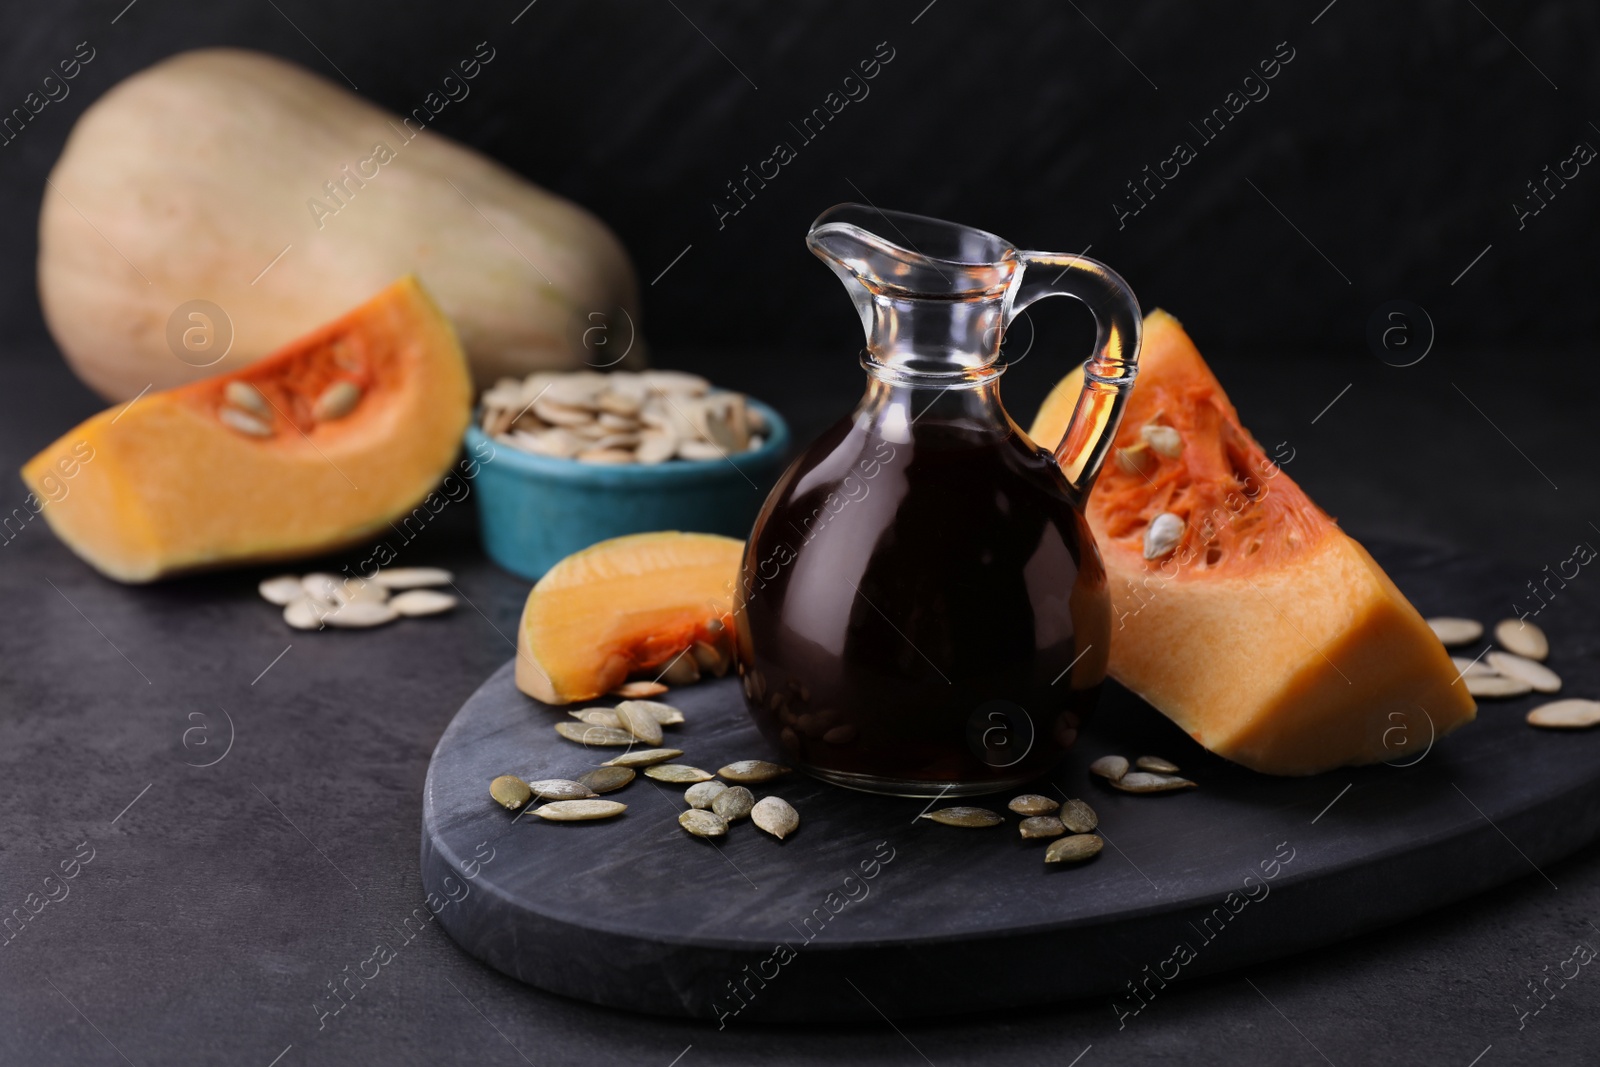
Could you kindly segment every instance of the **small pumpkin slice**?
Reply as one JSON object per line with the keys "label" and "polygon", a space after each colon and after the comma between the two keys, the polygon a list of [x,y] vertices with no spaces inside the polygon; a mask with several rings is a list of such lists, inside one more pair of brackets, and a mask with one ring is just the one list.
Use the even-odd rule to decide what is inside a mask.
{"label": "small pumpkin slice", "polygon": [[732,632],[731,595],[742,562],[743,542],[725,536],[670,531],[631,535],[601,542],[562,560],[538,582],[528,596],[519,628],[516,682],[520,690],[548,704],[562,704],[592,699],[619,687],[630,674],[661,669],[699,641],[718,645]]}

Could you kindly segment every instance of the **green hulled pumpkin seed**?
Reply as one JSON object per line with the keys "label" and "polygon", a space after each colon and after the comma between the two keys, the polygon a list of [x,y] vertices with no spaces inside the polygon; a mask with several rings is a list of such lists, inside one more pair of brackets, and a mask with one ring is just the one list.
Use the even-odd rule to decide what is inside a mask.
{"label": "green hulled pumpkin seed", "polygon": [[1036,794],[1024,794],[1013,798],[1008,805],[1010,811],[1025,816],[1043,816],[1052,814],[1060,807],[1059,803],[1048,797]]}
{"label": "green hulled pumpkin seed", "polygon": [[756,826],[781,840],[798,828],[799,816],[795,809],[787,802],[777,797],[769,796],[761,799],[751,808],[750,817]]}
{"label": "green hulled pumpkin seed", "polygon": [[1062,805],[1058,815],[1065,827],[1075,833],[1088,833],[1096,829],[1098,822],[1097,814],[1087,803],[1078,799],[1071,799]]}
{"label": "green hulled pumpkin seed", "polygon": [[685,791],[685,800],[692,808],[701,809],[711,809],[718,796],[728,789],[727,785],[719,781],[712,780],[695,783]]}
{"label": "green hulled pumpkin seed", "polygon": [[733,786],[722,791],[714,798],[711,809],[730,823],[747,816],[751,813],[756,801],[750,790],[742,786]]}
{"label": "green hulled pumpkin seed", "polygon": [[719,776],[733,782],[740,783],[757,784],[766,782],[791,772],[789,767],[758,759],[737,761],[723,767],[717,772]]}
{"label": "green hulled pumpkin seed", "polygon": [[1121,756],[1113,755],[1108,755],[1095,760],[1091,764],[1089,769],[1092,773],[1109,781],[1115,782],[1127,773],[1130,765],[1127,759]]}
{"label": "green hulled pumpkin seed", "polygon": [[630,768],[613,766],[603,766],[590,770],[575,780],[597,794],[608,793],[624,787],[636,777],[636,772]]}
{"label": "green hulled pumpkin seed", "polygon": [[727,821],[713,812],[701,809],[691,808],[680,814],[678,820],[681,827],[691,834],[701,837],[720,837],[726,834],[728,827]]}
{"label": "green hulled pumpkin seed", "polygon": [[555,726],[556,731],[565,738],[587,746],[595,746],[610,747],[631,745],[637,743],[637,739],[631,734],[620,729],[577,722],[557,722]]}
{"label": "green hulled pumpkin seed", "polygon": [[1061,819],[1053,815],[1025,817],[1019,824],[1019,834],[1024,839],[1033,839],[1059,837],[1067,831]]}
{"label": "green hulled pumpkin seed", "polygon": [[652,748],[628,752],[605,762],[604,766],[631,767],[646,767],[673,759],[682,755],[684,750],[672,748]]}
{"label": "green hulled pumpkin seed", "polygon": [[977,828],[994,826],[1002,822],[1001,816],[992,811],[984,808],[968,806],[953,806],[926,813],[919,817],[945,825],[958,827]]}
{"label": "green hulled pumpkin seed", "polygon": [[698,783],[710,780],[713,775],[699,768],[681,764],[664,763],[647,766],[645,771],[646,776],[659,781],[679,784]]}
{"label": "green hulled pumpkin seed", "polygon": [[531,789],[525,781],[514,775],[503,775],[492,780],[490,788],[491,798],[512,812],[520,811],[532,796]]}
{"label": "green hulled pumpkin seed", "polygon": [[1092,834],[1076,834],[1052,842],[1045,854],[1045,863],[1069,863],[1080,862],[1091,858],[1099,853],[1103,847],[1102,838]]}
{"label": "green hulled pumpkin seed", "polygon": [[1157,793],[1197,787],[1196,783],[1183,777],[1135,771],[1128,773],[1111,783],[1116,788],[1122,791],[1132,793]]}
{"label": "green hulled pumpkin seed", "polygon": [[1134,764],[1140,770],[1163,774],[1176,774],[1180,771],[1178,766],[1160,757],[1146,755],[1139,757]]}

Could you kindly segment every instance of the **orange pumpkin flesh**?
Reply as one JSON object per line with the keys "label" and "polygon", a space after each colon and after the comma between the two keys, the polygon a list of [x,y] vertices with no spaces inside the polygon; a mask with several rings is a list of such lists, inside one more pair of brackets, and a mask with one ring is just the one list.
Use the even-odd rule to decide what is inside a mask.
{"label": "orange pumpkin flesh", "polygon": [[[424,498],[455,458],[470,414],[471,384],[466,362],[450,325],[414,279],[407,277],[348,314],[241,371],[143,397],[90,418],[33,458],[23,469],[24,480],[42,500],[64,483],[67,493],[42,509],[53,530],[78,554],[109,577],[136,583],[199,568],[302,557],[358,543],[378,533]],[[266,399],[271,436],[246,434],[222,422],[229,382],[249,383]],[[343,380],[361,390],[355,406],[343,416],[318,418],[316,403],[328,387]],[[56,476],[72,458],[79,461],[69,481]]]}
{"label": "orange pumpkin flesh", "polygon": [[[516,682],[520,690],[549,704],[592,699],[619,687],[631,674],[662,668],[698,640],[722,646],[732,633],[732,592],[742,564],[743,542],[724,536],[660,531],[606,540],[564,559],[544,575],[529,594],[519,628]],[[721,624],[721,631],[709,625],[714,620]]]}
{"label": "orange pumpkin flesh", "polygon": [[[1414,758],[1437,736],[1475,718],[1475,707],[1441,643],[1376,562],[1275,465],[1240,423],[1236,411],[1178,321],[1157,310],[1147,318],[1138,376],[1112,451],[1088,500],[1087,515],[1106,565],[1115,610],[1109,673],[1169,717],[1209,750],[1266,774],[1306,775],[1345,765]],[[1046,400],[1030,433],[1040,444],[1060,441],[1082,385],[1080,372],[1062,381]],[[1149,522],[1164,511],[1185,520],[1182,541],[1167,557],[1147,562],[1142,551]],[[1182,455],[1168,459],[1145,445],[1141,430],[1151,422],[1176,429],[1183,439]]]}

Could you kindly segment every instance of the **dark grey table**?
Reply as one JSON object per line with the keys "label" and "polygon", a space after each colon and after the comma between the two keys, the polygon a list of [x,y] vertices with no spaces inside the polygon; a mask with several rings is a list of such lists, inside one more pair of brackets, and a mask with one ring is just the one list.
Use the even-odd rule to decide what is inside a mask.
{"label": "dark grey table", "polygon": [[[19,934],[0,948],[0,1063],[11,1064],[533,1064],[1008,1064],[1439,1064],[1459,1067],[1592,1061],[1600,1029],[1600,972],[1580,971],[1539,1014],[1518,1022],[1532,982],[1557,973],[1579,940],[1600,946],[1600,849],[1591,848],[1497,891],[1378,933],[1246,972],[1167,989],[1122,1030],[1106,1000],[1011,1013],[842,1027],[710,1026],[637,1017],[543,994],[497,975],[460,953],[423,915],[417,867],[419,796],[430,749],[460,704],[506,657],[527,585],[493,568],[478,553],[471,504],[452,505],[405,551],[409,561],[452,566],[469,604],[447,619],[409,622],[372,633],[292,634],[253,591],[260,572],[222,574],[133,590],[104,581],[73,558],[38,520],[11,529],[0,545],[0,904]],[[1517,386],[1506,377],[1507,357],[1436,351],[1415,368],[1386,367],[1355,345],[1343,356],[1212,356],[1247,420],[1270,450],[1293,449],[1287,469],[1353,532],[1457,545],[1516,561],[1534,578],[1584,540],[1600,542],[1600,478],[1592,438],[1600,379],[1591,356],[1539,357],[1550,386]],[[662,355],[658,363],[694,367],[776,402],[804,440],[849,405],[860,382],[851,353]],[[0,363],[0,463],[12,470],[38,447],[99,407],[40,342],[14,343]],[[1037,351],[1007,381],[1023,423],[1060,367]],[[7,509],[23,504],[24,488],[13,476],[0,483]],[[393,953],[374,978],[370,960],[381,942]],[[1309,824],[1299,846],[1315,849],[1318,829]]]}

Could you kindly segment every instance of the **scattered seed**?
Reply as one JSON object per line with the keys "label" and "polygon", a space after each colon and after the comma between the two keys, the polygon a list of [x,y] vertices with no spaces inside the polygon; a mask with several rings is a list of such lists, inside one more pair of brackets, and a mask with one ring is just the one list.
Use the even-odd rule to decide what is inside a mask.
{"label": "scattered seed", "polygon": [[269,437],[274,435],[273,427],[267,422],[256,416],[232,407],[222,407],[219,412],[219,419],[230,428],[247,435],[258,437]]}
{"label": "scattered seed", "polygon": [[668,692],[668,687],[658,682],[641,680],[627,683],[612,691],[612,695],[628,699],[645,698],[661,695]]}
{"label": "scattered seed", "polygon": [[224,389],[224,396],[228,403],[249,413],[270,418],[272,409],[265,397],[255,386],[247,382],[235,380],[228,382]]}
{"label": "scattered seed", "polygon": [[575,722],[557,722],[555,726],[556,731],[564,738],[586,745],[607,747],[631,745],[637,743],[637,739],[628,732],[618,729]]}
{"label": "scattered seed", "polygon": [[718,796],[728,789],[727,785],[719,781],[711,780],[692,784],[685,792],[684,796],[686,801],[692,808],[701,809],[710,809]]}
{"label": "scattered seed", "polygon": [[636,772],[630,768],[604,766],[593,769],[579,776],[576,781],[596,794],[602,794],[618,790],[629,784],[636,776]]}
{"label": "scattered seed", "polygon": [[397,612],[387,603],[364,600],[355,600],[346,603],[324,616],[324,620],[328,625],[339,628],[367,628],[383,625],[398,618]]}
{"label": "scattered seed", "polygon": [[1505,619],[1496,624],[1494,632],[1495,641],[1508,651],[1531,660],[1544,661],[1549,653],[1548,638],[1536,624],[1516,619]]}
{"label": "scattered seed", "polygon": [[719,776],[732,782],[754,784],[764,783],[791,772],[791,768],[763,760],[741,760],[724,766],[717,772]]}
{"label": "scattered seed", "polygon": [[987,809],[967,806],[956,806],[936,810],[922,815],[921,817],[945,825],[958,827],[975,828],[987,827],[999,824],[1002,820],[999,815]]}
{"label": "scattered seed", "polygon": [[1103,848],[1102,838],[1092,834],[1078,834],[1053,841],[1045,853],[1045,863],[1075,863],[1089,859],[1098,854]]}
{"label": "scattered seed", "polygon": [[304,590],[299,578],[293,575],[283,575],[263,580],[257,587],[262,598],[275,605],[285,606],[304,595]]}
{"label": "scattered seed", "polygon": [[686,651],[675,658],[663,669],[659,676],[660,681],[670,686],[685,686],[697,683],[700,679],[700,671],[693,657]]}
{"label": "scattered seed", "polygon": [[708,772],[699,768],[683,764],[663,763],[646,767],[645,772],[646,776],[656,780],[677,784],[696,783],[710,780],[713,776]]}
{"label": "scattered seed", "polygon": [[1176,774],[1179,770],[1178,766],[1160,757],[1150,756],[1141,756],[1135,762],[1135,766],[1141,770],[1164,774]]}
{"label": "scattered seed", "polygon": [[1182,777],[1137,771],[1133,771],[1112,782],[1113,787],[1125,792],[1136,793],[1157,793],[1197,787],[1196,783]]}
{"label": "scattered seed", "polygon": [[682,755],[684,751],[673,748],[655,748],[628,752],[605,762],[603,766],[638,767],[646,767],[673,759]]}
{"label": "scattered seed", "polygon": [[1486,657],[1491,667],[1501,675],[1525,681],[1537,692],[1549,694],[1558,692],[1561,687],[1561,679],[1556,673],[1542,663],[1515,654],[1496,651],[1490,651]]}
{"label": "scattered seed", "polygon": [[1108,755],[1094,761],[1089,768],[1092,773],[1113,782],[1117,781],[1127,773],[1130,765],[1126,758],[1115,755]]}
{"label": "scattered seed", "polygon": [[1036,794],[1024,794],[1014,798],[1009,802],[1008,807],[1012,812],[1026,816],[1041,816],[1053,814],[1060,806],[1059,802],[1055,801],[1048,797]]}
{"label": "scattered seed", "polygon": [[727,833],[728,824],[725,819],[711,811],[694,808],[690,808],[680,814],[678,820],[681,827],[691,834],[701,837],[721,837]]}
{"label": "scattered seed", "polygon": [[399,567],[401,568],[380,569],[374,577],[375,582],[392,590],[400,590],[432,586],[452,585],[454,580],[452,572],[443,568],[425,567]]}
{"label": "scattered seed", "polygon": [[559,801],[586,799],[595,795],[588,787],[577,781],[561,779],[536,780],[526,784],[534,797],[544,800]]}
{"label": "scattered seed", "polygon": [[1470,660],[1464,657],[1452,656],[1451,660],[1461,677],[1488,677],[1499,673],[1483,662],[1478,660]]}
{"label": "scattered seed", "polygon": [[381,603],[390,602],[390,593],[388,589],[376,583],[356,578],[343,581],[335,581],[332,585],[332,596],[337,603],[342,604],[358,601],[367,601]]}
{"label": "scattered seed", "polygon": [[1481,677],[1465,676],[1464,681],[1468,691],[1472,696],[1489,699],[1518,697],[1532,692],[1533,688],[1528,682],[1520,678],[1496,675]]}
{"label": "scattered seed", "polygon": [[756,802],[753,792],[743,786],[733,786],[717,794],[713,801],[712,810],[731,823],[750,814]]}
{"label": "scattered seed", "polygon": [[1484,628],[1481,623],[1471,619],[1455,617],[1437,617],[1426,620],[1427,624],[1446,647],[1455,647],[1476,642],[1483,636]]}
{"label": "scattered seed", "polygon": [[1184,450],[1184,441],[1179,431],[1172,427],[1153,423],[1149,423],[1141,428],[1141,440],[1150,448],[1158,454],[1166,458],[1178,458]]}
{"label": "scattered seed", "polygon": [[593,799],[581,799],[552,802],[530,810],[533,814],[547,820],[556,821],[587,821],[609,818],[622,813],[627,810],[627,805],[619,802]]}
{"label": "scattered seed", "polygon": [[493,799],[510,811],[520,811],[533,795],[528,783],[513,775],[502,775],[491,781],[490,794]]}
{"label": "scattered seed", "polygon": [[1169,512],[1162,512],[1152,519],[1145,532],[1143,546],[1143,557],[1147,560],[1161,559],[1173,552],[1181,543],[1185,529],[1185,522],[1178,516]]}
{"label": "scattered seed", "polygon": [[1584,729],[1600,723],[1600,701],[1571,698],[1543,704],[1529,711],[1526,717],[1530,725],[1552,729]]}
{"label": "scattered seed", "polygon": [[691,647],[690,655],[694,658],[702,674],[709,673],[716,677],[722,677],[726,674],[729,664],[728,658],[717,646],[698,640]]}
{"label": "scattered seed", "polygon": [[659,746],[663,738],[662,727],[653,715],[633,702],[622,702],[613,711],[620,727],[647,745]]}
{"label": "scattered seed", "polygon": [[1067,831],[1061,819],[1053,815],[1042,815],[1024,818],[1018,825],[1020,836],[1024,839],[1033,839],[1059,837]]}
{"label": "scattered seed", "polygon": [[453,610],[459,602],[455,596],[432,589],[415,589],[398,594],[389,603],[398,614],[409,617],[419,617],[440,614]]}
{"label": "scattered seed", "polygon": [[354,409],[362,394],[361,388],[349,380],[341,380],[328,385],[319,395],[313,406],[313,414],[318,421],[334,420],[344,417]]}
{"label": "scattered seed", "polygon": [[618,716],[611,709],[595,708],[568,711],[569,716],[590,725],[606,727],[616,729],[622,729]]}
{"label": "scattered seed", "polygon": [[795,809],[787,802],[778,797],[768,796],[756,802],[750,811],[750,817],[756,826],[781,840],[785,838],[799,826],[799,816]]}
{"label": "scattered seed", "polygon": [[682,724],[685,720],[682,712],[675,707],[662,703],[646,700],[631,700],[618,705],[616,710],[620,713],[623,706],[630,706],[636,708],[653,718],[655,722],[661,725],[671,725]]}
{"label": "scattered seed", "polygon": [[286,623],[295,629],[304,630],[316,630],[322,627],[323,608],[304,595],[284,606],[283,616]]}
{"label": "scattered seed", "polygon": [[1076,833],[1089,833],[1097,828],[1098,818],[1094,810],[1084,801],[1077,799],[1071,799],[1061,806],[1058,816],[1066,828]]}

